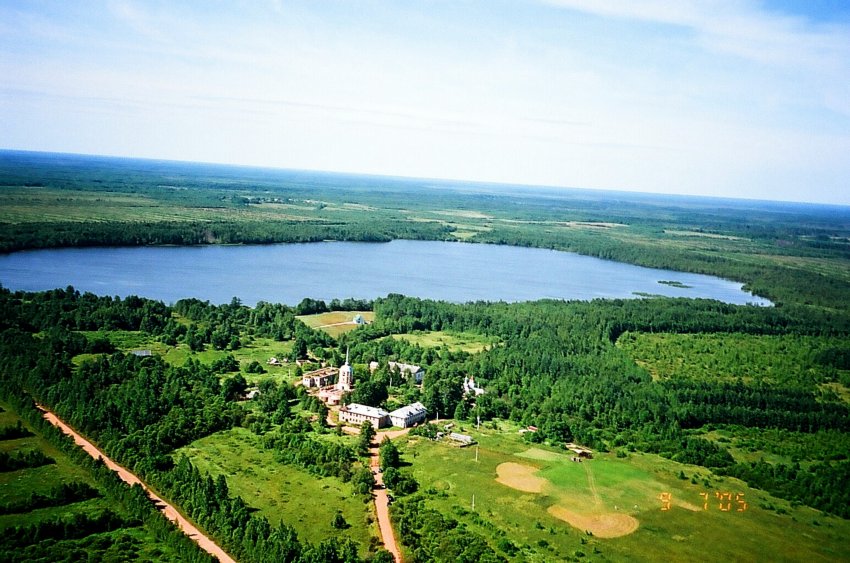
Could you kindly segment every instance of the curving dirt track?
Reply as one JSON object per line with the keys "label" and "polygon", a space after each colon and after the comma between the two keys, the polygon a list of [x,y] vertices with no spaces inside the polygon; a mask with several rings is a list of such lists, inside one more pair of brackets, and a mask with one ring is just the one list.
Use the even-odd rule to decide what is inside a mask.
{"label": "curving dirt track", "polygon": [[237,562],[177,511],[174,507],[152,492],[150,488],[131,472],[114,462],[89,441],[84,438],[66,424],[53,413],[38,404],[37,407],[44,412],[44,418],[74,439],[75,443],[95,459],[101,458],[110,469],[116,472],[123,481],[131,485],[140,484],[159,509],[166,517],[177,525],[179,529],[193,540],[205,551],[217,558],[221,563],[235,563]]}

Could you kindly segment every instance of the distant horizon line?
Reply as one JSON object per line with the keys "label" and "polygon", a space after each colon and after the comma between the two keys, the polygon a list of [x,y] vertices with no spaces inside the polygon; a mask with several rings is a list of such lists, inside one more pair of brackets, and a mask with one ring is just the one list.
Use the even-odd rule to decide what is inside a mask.
{"label": "distant horizon line", "polygon": [[690,198],[742,203],[786,204],[821,207],[850,208],[850,203],[818,202],[780,199],[774,200],[754,198],[699,194],[635,191],[619,188],[598,188],[505,182],[452,178],[409,176],[392,174],[335,170],[325,170],[266,165],[250,164],[196,160],[184,160],[168,158],[69,152],[60,151],[7,148],[0,148],[0,153],[23,153],[35,155],[50,155],[164,163],[183,165],[201,165],[283,172],[293,172],[332,175],[341,175],[409,181],[423,181],[466,184],[470,185],[554,191],[559,190],[566,191],[599,192],[628,196],[670,197],[686,199]]}

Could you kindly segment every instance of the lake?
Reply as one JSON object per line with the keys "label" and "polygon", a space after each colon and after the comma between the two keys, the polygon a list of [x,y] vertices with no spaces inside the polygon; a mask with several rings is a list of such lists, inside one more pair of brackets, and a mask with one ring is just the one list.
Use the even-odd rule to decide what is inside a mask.
{"label": "lake", "polygon": [[736,304],[770,305],[769,301],[741,290],[742,284],[710,276],[652,269],[564,252],[530,248],[450,242],[397,240],[387,243],[337,242],[234,246],[78,248],[26,251],[0,256],[0,283],[12,290],[39,291],[73,285],[76,289],[103,295],[138,295],[172,303],[181,298],[193,297],[219,304],[229,302],[234,295],[250,306],[261,300],[295,305],[306,297],[319,299],[376,298],[392,293],[457,302],[484,300],[514,302],[546,298],[590,300],[596,298],[631,298],[646,294],[680,297],[709,298]]}

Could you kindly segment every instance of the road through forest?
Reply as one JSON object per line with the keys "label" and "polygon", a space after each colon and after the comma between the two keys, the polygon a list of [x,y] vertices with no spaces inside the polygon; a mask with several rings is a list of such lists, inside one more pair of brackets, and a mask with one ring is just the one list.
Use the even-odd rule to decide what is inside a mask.
{"label": "road through forest", "polygon": [[39,405],[38,408],[44,412],[44,418],[57,427],[64,433],[72,437],[77,445],[81,447],[95,459],[102,458],[107,467],[118,474],[121,479],[130,485],[140,484],[155,503],[158,508],[166,517],[177,525],[179,529],[199,545],[203,550],[217,558],[221,563],[236,563],[235,560],[177,511],[174,507],[152,492],[150,488],[135,475],[109,458],[94,445],[80,435],[50,411]]}
{"label": "road through forest", "polygon": [[[401,552],[396,541],[389,514],[389,497],[383,482],[383,474],[378,472],[379,464],[379,446],[372,446],[370,450],[370,466],[375,477],[374,499],[378,518],[379,531],[386,549],[391,552],[397,563],[403,563]],[[409,432],[410,428],[399,430],[378,432],[374,440],[378,445],[385,436],[392,440]],[[359,435],[360,429],[345,426],[341,429],[348,434]],[[337,424],[329,412],[327,419],[328,425],[332,427]]]}

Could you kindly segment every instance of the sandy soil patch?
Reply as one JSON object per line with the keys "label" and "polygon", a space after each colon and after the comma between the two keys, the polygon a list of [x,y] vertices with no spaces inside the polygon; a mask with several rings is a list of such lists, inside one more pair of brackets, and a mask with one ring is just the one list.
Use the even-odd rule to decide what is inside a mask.
{"label": "sandy soil patch", "polygon": [[496,469],[497,475],[496,481],[502,484],[520,491],[532,493],[541,493],[545,484],[547,483],[546,479],[536,476],[537,468],[522,464],[510,462],[500,464]]}
{"label": "sandy soil patch", "polygon": [[561,506],[554,505],[546,509],[550,514],[568,523],[579,530],[591,532],[594,536],[602,538],[612,538],[621,537],[635,532],[639,526],[638,520],[628,514],[616,513],[582,514],[571,511]]}

